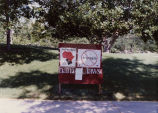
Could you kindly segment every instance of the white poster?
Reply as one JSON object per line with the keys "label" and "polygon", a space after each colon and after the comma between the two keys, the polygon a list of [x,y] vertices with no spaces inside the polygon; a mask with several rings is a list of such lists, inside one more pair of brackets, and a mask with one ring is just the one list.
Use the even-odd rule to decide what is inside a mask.
{"label": "white poster", "polygon": [[60,66],[67,67],[75,67],[76,65],[76,48],[60,48]]}
{"label": "white poster", "polygon": [[83,72],[83,68],[76,68],[75,76],[75,80],[82,80]]}
{"label": "white poster", "polygon": [[101,50],[86,49],[78,49],[78,57],[77,66],[80,67],[89,67],[96,68],[100,68],[101,58]]}

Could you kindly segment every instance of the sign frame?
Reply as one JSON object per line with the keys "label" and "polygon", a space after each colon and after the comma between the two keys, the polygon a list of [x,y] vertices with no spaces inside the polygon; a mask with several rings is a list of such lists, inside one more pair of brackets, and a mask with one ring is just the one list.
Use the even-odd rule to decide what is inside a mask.
{"label": "sign frame", "polygon": [[[80,44],[64,43],[59,43],[58,48],[59,46],[59,72],[58,76],[59,84],[59,93],[61,93],[61,85],[64,84],[97,84],[99,87],[99,95],[102,92],[101,87],[102,82],[103,84],[103,80],[102,63],[102,47],[101,45],[93,44]],[[100,52],[100,68],[96,67],[81,67],[83,68],[84,72],[88,72],[90,70],[91,73],[91,69],[93,74],[83,74],[83,79],[81,80],[75,80],[75,69],[77,68],[81,68],[80,65],[79,67],[77,63],[78,61],[78,51],[79,49],[92,50],[99,50]],[[62,67],[61,64],[61,53],[60,48],[75,48],[76,50],[76,63],[75,67]],[[67,73],[62,73],[61,72],[62,69],[62,72],[66,71],[65,72]],[[69,73],[66,72],[71,72]]]}

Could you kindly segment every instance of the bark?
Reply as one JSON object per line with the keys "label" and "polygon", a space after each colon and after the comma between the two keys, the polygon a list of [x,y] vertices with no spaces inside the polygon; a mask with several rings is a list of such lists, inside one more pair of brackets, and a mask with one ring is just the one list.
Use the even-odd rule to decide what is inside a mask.
{"label": "bark", "polygon": [[7,32],[7,49],[10,50],[11,46],[11,40],[10,33],[10,29],[8,27]]}
{"label": "bark", "polygon": [[104,37],[103,42],[103,51],[109,53],[112,47],[116,41],[116,40],[118,37],[118,33],[117,32],[112,36],[110,41],[106,38],[108,37]]}
{"label": "bark", "polygon": [[8,0],[6,2],[6,9],[5,14],[6,12],[6,18],[7,28],[6,32],[7,36],[6,39],[7,37],[7,48],[9,51],[11,47],[11,43],[10,45],[11,42],[11,40],[10,31],[11,31],[9,27],[10,16],[9,18],[10,15],[7,13],[9,13],[10,1]]}
{"label": "bark", "polygon": [[112,38],[112,39],[108,45],[107,50],[109,53],[112,47],[116,41],[117,38],[119,38],[115,36],[113,37]]}
{"label": "bark", "polygon": [[153,37],[156,43],[156,44],[158,48],[158,31],[156,31],[153,33]]}
{"label": "bark", "polygon": [[107,39],[106,43],[105,41],[103,45],[104,49],[104,53],[105,52],[109,53],[117,38],[118,37],[112,37],[112,38],[109,42]]}

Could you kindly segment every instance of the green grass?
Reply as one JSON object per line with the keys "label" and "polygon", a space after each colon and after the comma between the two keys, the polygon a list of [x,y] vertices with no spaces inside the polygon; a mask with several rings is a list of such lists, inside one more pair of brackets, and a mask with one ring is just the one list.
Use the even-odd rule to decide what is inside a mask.
{"label": "green grass", "polygon": [[151,53],[149,54],[104,54],[103,56],[103,60],[104,80],[104,85],[103,83],[104,90],[110,92],[114,97],[114,98],[122,100],[158,100],[158,54],[155,54]]}
{"label": "green grass", "polygon": [[103,62],[104,83],[102,84],[103,88],[103,92],[101,95],[97,95],[98,89],[96,85],[62,85],[62,95],[58,95],[58,75],[57,77],[58,69],[58,51],[51,48],[34,47],[20,46],[12,46],[11,51],[7,51],[4,45],[0,47],[0,98],[22,98],[45,99],[59,99],[82,100],[158,100],[158,54],[154,53],[142,54],[109,54],[103,53],[103,59],[102,64]]}

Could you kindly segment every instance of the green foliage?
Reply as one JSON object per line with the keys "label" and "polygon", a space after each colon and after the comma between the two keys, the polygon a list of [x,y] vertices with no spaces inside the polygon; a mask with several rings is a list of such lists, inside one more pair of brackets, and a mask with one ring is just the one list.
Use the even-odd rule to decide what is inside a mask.
{"label": "green foliage", "polygon": [[122,36],[124,37],[119,37],[116,41],[112,48],[111,47],[111,52],[114,53],[120,52],[133,53],[140,53],[149,51],[153,52],[157,52],[158,49],[155,42],[153,40],[149,40],[146,42],[144,42],[141,38],[136,36],[136,35],[129,34],[127,35]]}
{"label": "green foliage", "polygon": [[0,27],[4,27],[4,28],[6,31],[7,47],[8,50],[10,50],[11,40],[12,42],[11,33],[11,29],[13,29],[18,21],[20,17],[24,16],[25,17],[30,18],[32,14],[31,9],[28,4],[32,2],[32,0],[19,0],[21,1],[17,0],[0,0],[0,21],[2,22],[2,26]]}
{"label": "green foliage", "polygon": [[[112,46],[117,38],[125,35],[132,32],[138,37],[139,37],[146,42],[149,40],[154,40],[158,46],[158,0],[122,0],[118,1],[114,0],[75,0],[77,1],[71,0],[66,1],[56,0],[24,0],[20,1],[14,0],[13,1],[9,0],[1,0],[0,5],[1,10],[0,11],[0,20],[2,20],[3,26],[7,26],[13,29],[18,36],[14,37],[23,37],[22,41],[26,39],[31,40],[31,42],[38,42],[42,43],[45,41],[44,39],[51,41],[50,37],[57,38],[61,41],[66,40],[71,37],[78,37],[79,40],[82,37],[86,37],[89,43],[101,43],[104,36],[112,40],[111,45],[108,47]],[[32,16],[32,15],[36,18],[36,22],[30,26],[24,25],[25,27],[17,25],[18,19],[23,16],[28,18]],[[131,45],[130,39],[126,44]],[[75,44],[78,40],[74,41]],[[9,20],[5,18],[9,18]]]}
{"label": "green foliage", "polygon": [[145,44],[143,48],[144,50],[144,51],[157,52],[158,52],[158,46],[157,46],[155,41],[151,40],[148,40]]}
{"label": "green foliage", "polygon": [[[2,27],[0,27],[0,43],[4,42],[5,35],[4,28]],[[0,26],[2,26],[2,23],[0,21]]]}
{"label": "green foliage", "polygon": [[53,39],[51,35],[51,30],[45,28],[45,27],[42,23],[37,21],[37,19],[34,23],[33,20],[28,20],[30,19],[23,18],[23,22],[17,23],[15,28],[14,31],[13,39],[14,39],[13,43],[16,44],[28,45],[33,44],[31,45],[46,46],[54,46],[54,45],[57,41],[57,39]]}
{"label": "green foliage", "polygon": [[152,39],[158,42],[158,29],[157,24],[158,12],[158,2],[155,0],[122,0],[118,1],[114,0],[105,0],[107,1],[99,0],[96,1],[92,0],[86,0],[80,1],[82,0],[72,1],[54,1],[56,0],[50,1],[36,0],[45,10],[39,11],[41,12],[45,11],[44,16],[46,22],[48,22],[48,26],[49,26],[53,27],[54,31],[52,36],[57,37],[60,39],[67,39],[67,37],[75,37],[73,36],[82,37],[87,37],[88,40],[92,43],[96,40],[99,44],[102,40],[102,36],[106,36],[111,37],[117,32],[119,36],[122,36],[129,33],[131,30],[135,33],[137,33],[137,36],[144,40],[145,42],[150,39]]}
{"label": "green foliage", "polygon": [[50,36],[52,35],[47,33],[49,32],[45,29],[45,26],[41,23],[37,21],[36,22],[32,24],[32,28],[31,35],[33,39],[33,40],[38,41],[42,38],[52,37]]}
{"label": "green foliage", "polygon": [[156,0],[136,0],[138,1],[133,1],[132,16],[132,17],[134,24],[133,29],[134,27],[135,33],[136,33],[146,42],[147,40],[151,40],[151,39],[156,41],[156,42],[158,46],[158,1]]}
{"label": "green foliage", "polygon": [[73,38],[69,38],[64,42],[69,43],[82,44],[89,44],[90,43],[88,39],[85,37],[71,37]]}
{"label": "green foliage", "polygon": [[[44,16],[49,25],[50,26],[54,28],[54,36],[60,38],[60,39],[64,39],[67,37],[71,37],[75,36],[80,37],[87,37],[87,38],[91,43],[95,41],[101,42],[102,40],[102,35],[106,35],[111,36],[117,32],[121,35],[122,35],[128,32],[130,28],[130,23],[132,22],[125,20],[127,19],[123,18],[125,15],[125,11],[123,7],[119,6],[120,5],[115,6],[115,2],[104,1],[100,0],[96,1],[87,0],[83,1],[55,1],[49,1],[45,2],[41,0],[37,0],[37,1],[42,7],[47,8],[47,10]],[[48,7],[48,3],[49,5],[51,7]],[[111,7],[114,6],[116,7]]]}
{"label": "green foliage", "polygon": [[23,21],[17,23],[14,28],[13,31],[14,31],[13,36],[13,38],[18,40],[21,41],[26,40],[27,38],[28,41],[31,40],[31,34],[32,28],[31,21],[29,19],[23,18],[22,17]]}
{"label": "green foliage", "polygon": [[19,0],[21,1],[17,0],[0,0],[0,19],[3,23],[4,28],[5,27],[8,27],[8,25],[5,23],[8,22],[9,26],[9,27],[10,27],[14,26],[14,25],[18,20],[21,16],[28,17],[28,18],[31,17],[31,13],[32,15],[30,7],[27,5],[29,4],[33,1],[31,0]]}

